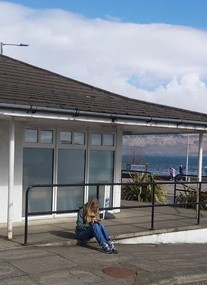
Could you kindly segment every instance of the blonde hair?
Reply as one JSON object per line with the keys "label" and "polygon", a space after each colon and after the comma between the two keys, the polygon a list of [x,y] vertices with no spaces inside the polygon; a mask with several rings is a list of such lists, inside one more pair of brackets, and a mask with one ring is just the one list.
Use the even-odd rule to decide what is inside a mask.
{"label": "blonde hair", "polygon": [[92,222],[94,218],[98,218],[99,216],[99,207],[98,200],[95,198],[93,198],[93,199],[89,201],[85,204],[83,208],[84,212],[84,218],[86,222],[86,223],[90,223]]}

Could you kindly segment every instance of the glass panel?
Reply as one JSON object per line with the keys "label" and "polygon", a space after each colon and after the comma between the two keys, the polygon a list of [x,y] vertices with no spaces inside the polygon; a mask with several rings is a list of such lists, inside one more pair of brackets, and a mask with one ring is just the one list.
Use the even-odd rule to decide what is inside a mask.
{"label": "glass panel", "polygon": [[[58,154],[58,184],[84,184],[84,176],[85,168],[84,170],[85,160],[85,150],[77,150],[63,149],[59,149]],[[74,186],[69,187],[67,186],[65,187],[58,187],[57,194],[57,210],[72,210],[76,209],[81,206],[82,206],[83,202],[84,192],[84,186]]]}
{"label": "glass panel", "polygon": [[37,143],[38,134],[37,130],[33,129],[25,129],[25,142],[32,143]]}
{"label": "glass panel", "polygon": [[53,131],[40,131],[40,142],[43,143],[52,143],[53,141]]}
{"label": "glass panel", "polygon": [[85,133],[81,132],[74,132],[74,144],[79,145],[84,145],[85,143]]}
{"label": "glass panel", "polygon": [[[31,148],[24,148],[23,153],[23,215],[24,217],[25,205],[25,196],[26,190],[30,185],[37,184],[52,184],[53,178],[53,149]],[[29,201],[29,211],[50,211],[52,208],[52,187],[41,187],[30,190]]]}
{"label": "glass panel", "polygon": [[112,151],[106,151],[92,150],[90,151],[89,170],[89,174],[90,180],[89,178],[90,183],[106,183],[104,182],[112,183],[113,179],[113,172],[114,156],[114,152]]}
{"label": "glass panel", "polygon": [[112,134],[103,134],[103,145],[106,146],[114,146],[114,135]]}
{"label": "glass panel", "polygon": [[83,195],[84,187],[79,186],[76,186],[72,187],[58,187],[57,198],[57,209],[58,211],[65,210],[73,210],[77,209],[83,205]]}
{"label": "glass panel", "polygon": [[[89,171],[89,182],[92,183],[112,183],[113,181],[114,165],[114,152],[112,151],[96,151],[92,150],[91,152],[90,150]],[[99,199],[100,207],[104,206],[103,205],[104,191],[105,187],[101,186],[99,190]],[[89,188],[89,198],[92,197],[96,196],[96,186],[94,186]],[[110,206],[112,202],[112,192],[111,190],[110,197]]]}
{"label": "glass panel", "polygon": [[102,138],[101,134],[92,134],[92,143],[91,141],[92,145],[95,145],[100,146],[101,144],[101,138]]}
{"label": "glass panel", "polygon": [[60,134],[60,143],[63,144],[71,144],[72,142],[72,137],[71,132],[61,131]]}

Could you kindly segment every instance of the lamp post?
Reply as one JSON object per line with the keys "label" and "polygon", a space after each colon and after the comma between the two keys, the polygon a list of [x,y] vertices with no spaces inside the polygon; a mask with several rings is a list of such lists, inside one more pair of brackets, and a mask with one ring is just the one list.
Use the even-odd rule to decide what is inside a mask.
{"label": "lamp post", "polygon": [[10,46],[14,46],[25,47],[30,46],[27,44],[22,44],[24,43],[17,44],[13,44],[5,43],[1,42],[0,47],[0,53],[2,56],[3,52],[3,46],[7,46],[6,45]]}
{"label": "lamp post", "polygon": [[188,175],[189,161],[189,144],[190,146],[189,141],[189,134],[187,134],[187,139],[186,154],[186,175]]}
{"label": "lamp post", "polygon": [[[10,146],[9,153],[9,166],[8,185],[8,200],[7,219],[7,229],[8,239],[11,240],[12,240],[13,232],[13,226],[12,221],[13,217],[13,199],[14,179],[14,161],[15,141],[14,136],[15,131],[15,127],[14,118],[12,118],[10,124],[10,141],[9,148]],[[12,44],[0,42],[0,54],[3,55],[3,46],[7,45],[12,46],[18,46],[23,47],[30,46],[27,44]]]}

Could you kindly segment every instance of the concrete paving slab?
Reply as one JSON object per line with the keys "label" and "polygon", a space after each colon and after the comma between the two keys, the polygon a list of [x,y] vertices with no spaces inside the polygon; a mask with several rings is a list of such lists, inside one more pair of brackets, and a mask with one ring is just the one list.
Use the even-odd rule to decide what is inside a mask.
{"label": "concrete paving slab", "polygon": [[9,262],[13,260],[25,260],[29,258],[39,258],[44,257],[49,255],[53,255],[53,253],[45,250],[44,249],[27,247],[19,247],[21,248],[17,248],[10,250],[2,250],[0,253],[0,260],[2,259],[7,261]]}
{"label": "concrete paving slab", "polygon": [[20,269],[21,271],[26,273],[29,274],[37,272],[40,274],[42,272],[55,270],[67,268],[67,269],[73,267],[74,265],[72,262],[62,257],[57,255],[53,255],[49,254],[49,256],[37,257],[39,258],[31,256],[26,259],[20,259],[12,260],[9,262],[15,266],[15,267]]}
{"label": "concrete paving slab", "polygon": [[23,272],[14,265],[11,264],[5,261],[2,261],[1,259],[0,264],[0,280],[10,277],[16,276],[20,276],[24,274]]}
{"label": "concrete paving slab", "polygon": [[[207,258],[207,244],[181,245],[159,245],[155,246],[149,245],[118,245],[119,254],[109,255],[101,252],[96,244],[89,244],[89,246],[42,246],[41,249],[37,246],[30,246],[17,249],[9,249],[0,251],[1,255],[0,263],[3,269],[0,281],[0,285],[18,284],[37,285],[70,284],[74,285],[87,284],[111,285],[116,284],[148,285],[153,284],[160,285],[175,284],[190,284],[196,280],[207,283],[207,263],[203,263]],[[134,270],[136,274],[132,277],[124,278],[115,278],[104,273],[104,269],[110,267],[115,267]]]}
{"label": "concrete paving slab", "polygon": [[37,280],[33,280],[28,276],[20,276],[16,277],[10,278],[7,277],[6,279],[0,280],[0,285],[35,285],[39,284],[35,281]]}
{"label": "concrete paving slab", "polygon": [[[71,284],[78,285],[86,284],[88,281],[92,283],[87,283],[89,284],[94,284],[100,281],[101,280],[97,275],[96,277],[93,273],[80,271],[75,272],[64,269],[65,270],[55,270],[51,272],[45,272],[40,276],[36,277],[38,284],[45,285],[49,284],[52,285],[56,285],[58,284],[65,285]],[[84,282],[85,279],[85,283]]]}

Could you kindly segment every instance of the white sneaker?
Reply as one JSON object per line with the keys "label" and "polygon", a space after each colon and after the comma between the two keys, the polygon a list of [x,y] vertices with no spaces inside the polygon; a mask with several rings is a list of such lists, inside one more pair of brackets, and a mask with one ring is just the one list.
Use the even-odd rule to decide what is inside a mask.
{"label": "white sneaker", "polygon": [[112,253],[112,249],[110,247],[106,242],[102,247],[102,250],[106,253]]}
{"label": "white sneaker", "polygon": [[114,241],[113,243],[110,239],[108,242],[108,244],[113,254],[114,253],[118,253],[118,251],[115,246],[114,243]]}

